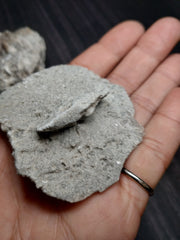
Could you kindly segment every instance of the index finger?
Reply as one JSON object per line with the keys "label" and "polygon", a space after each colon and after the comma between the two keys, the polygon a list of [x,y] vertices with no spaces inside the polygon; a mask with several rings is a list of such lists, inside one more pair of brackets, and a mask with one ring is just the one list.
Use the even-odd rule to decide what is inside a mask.
{"label": "index finger", "polygon": [[143,34],[144,30],[143,26],[139,23],[135,21],[127,21],[122,23],[121,23],[116,26],[104,35],[100,40],[74,59],[70,64],[83,66],[94,72],[102,77],[104,77],[110,73],[113,69],[119,62],[133,47],[141,36]]}

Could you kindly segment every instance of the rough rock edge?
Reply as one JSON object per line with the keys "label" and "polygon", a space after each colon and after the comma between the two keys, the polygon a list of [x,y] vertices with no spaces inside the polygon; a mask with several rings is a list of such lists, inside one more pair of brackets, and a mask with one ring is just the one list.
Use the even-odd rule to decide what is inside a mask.
{"label": "rough rock edge", "polygon": [[18,29],[14,32],[6,31],[0,33],[0,93],[10,86],[22,80],[26,77],[33,73],[43,69],[44,68],[45,56],[46,47],[44,39],[35,31],[27,27]]}

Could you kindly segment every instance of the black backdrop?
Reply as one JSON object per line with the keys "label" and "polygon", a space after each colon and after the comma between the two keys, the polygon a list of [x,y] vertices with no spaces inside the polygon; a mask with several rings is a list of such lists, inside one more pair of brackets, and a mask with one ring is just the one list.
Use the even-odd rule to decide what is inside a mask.
{"label": "black backdrop", "polygon": [[[180,0],[159,0],[155,1],[135,0],[109,0],[28,0],[0,0],[0,31],[7,29],[14,30],[22,26],[28,26],[39,32],[45,39],[47,46],[47,56],[46,67],[62,63],[67,63],[78,54],[95,42],[108,30],[118,23],[128,19],[133,19],[138,20],[144,24],[147,28],[158,19],[164,16],[169,16],[180,17]],[[150,200],[146,210],[142,218],[142,222],[136,240],[176,240],[180,239],[180,161],[180,150],[176,155],[171,165],[164,176],[161,180],[156,189],[155,194]],[[180,45],[177,45],[172,52],[180,52]]]}

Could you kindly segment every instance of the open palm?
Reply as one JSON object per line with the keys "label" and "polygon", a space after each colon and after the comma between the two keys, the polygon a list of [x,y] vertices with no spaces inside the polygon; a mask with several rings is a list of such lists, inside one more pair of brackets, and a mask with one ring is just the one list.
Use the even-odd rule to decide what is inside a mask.
{"label": "open palm", "polygon": [[[145,127],[145,136],[143,141],[133,152],[125,164],[127,168],[143,179],[154,188],[169,164],[180,143],[180,110],[179,106],[180,98],[180,90],[178,86],[180,82],[180,54],[168,55],[171,50],[180,39],[180,22],[172,18],[165,18],[158,21],[148,30],[144,33],[143,27],[135,21],[129,21],[119,24],[106,34],[102,39],[72,61],[71,64],[75,64],[85,66],[101,76],[107,78],[112,82],[124,86],[133,101],[136,112],[135,118]],[[82,202],[71,204],[48,197],[39,190],[28,179],[17,176],[11,153],[11,149],[5,136],[1,131],[0,136],[0,239],[7,240],[12,239],[47,240],[70,239],[83,240],[107,240],[134,239],[137,233],[141,217],[148,200],[148,194],[136,183],[127,176],[122,174],[119,181],[104,192],[95,194]]]}

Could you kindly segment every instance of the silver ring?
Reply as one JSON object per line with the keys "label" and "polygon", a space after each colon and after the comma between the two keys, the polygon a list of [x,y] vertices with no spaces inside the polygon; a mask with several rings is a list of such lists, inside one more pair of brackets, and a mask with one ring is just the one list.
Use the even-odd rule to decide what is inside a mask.
{"label": "silver ring", "polygon": [[140,178],[134,174],[130,171],[125,168],[122,169],[122,173],[123,173],[127,175],[137,182],[142,187],[148,192],[149,196],[152,196],[154,192],[154,190],[145,182]]}

